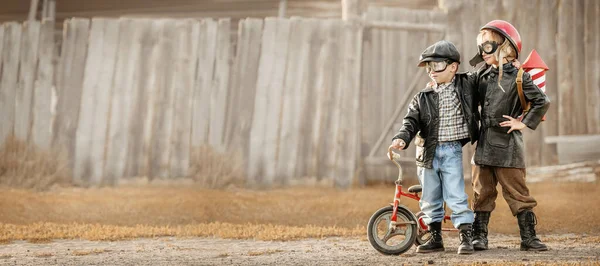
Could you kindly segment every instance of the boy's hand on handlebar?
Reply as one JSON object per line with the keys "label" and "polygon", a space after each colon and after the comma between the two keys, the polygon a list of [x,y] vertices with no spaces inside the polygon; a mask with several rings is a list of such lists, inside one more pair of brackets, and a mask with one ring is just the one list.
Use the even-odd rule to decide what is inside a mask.
{"label": "boy's hand on handlebar", "polygon": [[400,150],[404,149],[405,145],[406,146],[405,142],[401,139],[394,139],[391,146],[395,149]]}

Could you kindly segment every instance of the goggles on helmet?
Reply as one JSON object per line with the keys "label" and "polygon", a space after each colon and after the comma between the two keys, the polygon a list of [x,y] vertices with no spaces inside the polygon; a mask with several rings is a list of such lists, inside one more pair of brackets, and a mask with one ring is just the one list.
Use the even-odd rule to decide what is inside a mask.
{"label": "goggles on helmet", "polygon": [[478,46],[480,55],[482,52],[488,54],[493,54],[498,48],[498,43],[494,41],[487,41]]}
{"label": "goggles on helmet", "polygon": [[448,65],[452,63],[453,62],[445,61],[441,61],[437,62],[429,61],[431,62],[426,62],[425,67],[427,73],[434,72],[441,72],[445,71]]}

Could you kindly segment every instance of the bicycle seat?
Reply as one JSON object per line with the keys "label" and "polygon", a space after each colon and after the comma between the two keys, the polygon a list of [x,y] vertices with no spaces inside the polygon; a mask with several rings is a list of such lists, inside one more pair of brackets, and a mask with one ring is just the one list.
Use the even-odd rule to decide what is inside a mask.
{"label": "bicycle seat", "polygon": [[408,192],[415,193],[421,192],[422,190],[422,189],[421,185],[414,185],[408,188]]}

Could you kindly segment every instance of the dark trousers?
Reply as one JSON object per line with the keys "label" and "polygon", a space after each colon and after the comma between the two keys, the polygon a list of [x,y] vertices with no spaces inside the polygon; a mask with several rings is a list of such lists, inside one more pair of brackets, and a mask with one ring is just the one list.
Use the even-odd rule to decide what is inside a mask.
{"label": "dark trousers", "polygon": [[521,211],[531,209],[537,205],[536,201],[530,194],[525,182],[526,170],[521,168],[508,168],[478,165],[474,165],[472,169],[472,182],[474,194],[473,211],[481,211],[490,212],[495,209],[495,202],[498,193],[496,189],[498,182],[501,184],[503,196],[510,208],[514,217]]}

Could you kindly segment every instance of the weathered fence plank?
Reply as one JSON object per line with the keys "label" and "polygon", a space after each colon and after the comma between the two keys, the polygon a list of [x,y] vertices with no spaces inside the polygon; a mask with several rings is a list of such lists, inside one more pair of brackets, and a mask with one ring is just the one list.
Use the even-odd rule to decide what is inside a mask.
{"label": "weathered fence plank", "polygon": [[155,123],[159,123],[155,119],[160,111],[157,104],[161,96],[160,94],[164,88],[163,81],[171,66],[166,64],[163,52],[166,40],[162,37],[164,32],[170,29],[165,28],[167,20],[162,19],[153,21],[147,37],[146,55],[148,58],[147,64],[148,64],[145,74],[147,79],[146,84],[140,92],[138,100],[138,109],[140,113],[139,119],[142,120],[140,127],[141,142],[137,149],[132,152],[137,153],[138,175],[153,178],[153,167],[152,160],[154,152],[161,152],[153,150],[153,145],[155,136]]}
{"label": "weathered fence plank", "polygon": [[199,147],[202,145],[207,145],[209,136],[211,111],[210,99],[214,72],[214,63],[216,55],[217,23],[212,19],[203,19],[200,23],[200,31],[198,43],[198,64],[194,89],[193,94],[193,114],[191,143],[192,147]]}
{"label": "weathered fence plank", "polygon": [[3,53],[4,40],[5,40],[4,36],[5,26],[4,24],[0,24],[0,70],[2,69]]}
{"label": "weathered fence plank", "polygon": [[[550,69],[546,74],[546,94],[550,99],[551,105],[546,114],[547,120],[535,131],[541,131],[543,137],[548,136],[554,136],[558,135],[559,117],[558,78],[559,66],[557,58],[557,43],[558,19],[558,15],[547,15],[555,13],[558,8],[558,0],[548,0],[550,1],[538,0],[539,14],[546,14],[539,18],[539,30],[537,30],[537,36],[538,44],[534,47]],[[545,143],[541,145],[540,161],[542,165],[550,165],[558,163],[557,147],[556,144],[549,144]]]}
{"label": "weathered fence plank", "polygon": [[[366,62],[363,68],[363,85],[362,89],[364,97],[361,105],[363,112],[363,121],[369,121],[369,126],[363,131],[363,146],[371,147],[378,138],[381,133],[378,127],[383,127],[386,115],[381,113],[380,98],[383,91],[383,79],[382,77],[385,67],[382,62],[384,55],[382,47],[383,37],[386,31],[371,29],[365,29],[365,40],[363,43],[364,47],[369,47],[362,51]],[[367,14],[367,19],[382,19],[382,8],[375,9],[371,8]]]}
{"label": "weathered fence plank", "polygon": [[315,71],[314,76],[314,115],[307,126],[312,127],[312,132],[310,142],[305,145],[311,147],[306,166],[308,172],[308,176],[315,177],[319,179],[324,178],[327,172],[326,169],[325,159],[329,153],[327,144],[330,137],[328,129],[329,107],[332,100],[331,94],[333,90],[333,82],[336,73],[332,71],[335,67],[336,62],[335,43],[336,45],[335,33],[338,32],[339,24],[334,20],[325,20],[317,33],[322,41],[316,52],[316,60],[313,68]]}
{"label": "weathered fence plank", "polygon": [[224,137],[226,121],[226,114],[227,110],[226,106],[228,99],[229,91],[229,79],[231,51],[230,40],[230,19],[221,19],[218,21],[217,32],[217,41],[214,73],[210,99],[210,120],[209,143],[212,147],[218,151],[224,151]]}
{"label": "weathered fence plank", "polygon": [[107,153],[104,172],[107,183],[113,183],[118,182],[118,179],[125,176],[129,147],[131,122],[133,105],[137,99],[136,95],[139,71],[138,67],[141,54],[141,38],[147,30],[146,24],[144,21],[132,19],[121,19],[119,22],[119,45],[117,49],[117,59],[115,67],[115,72],[110,110],[109,124],[106,148]]}
{"label": "weathered fence plank", "polygon": [[573,119],[574,115],[572,111],[576,93],[574,89],[572,68],[568,67],[573,63],[573,55],[576,49],[572,49],[573,10],[573,1],[559,1],[558,11],[561,16],[559,16],[558,24],[557,43],[557,51],[558,61],[567,66],[567,67],[558,71],[559,88],[558,88],[560,100],[558,104],[559,116],[559,135],[564,135],[577,134],[578,131],[575,125],[577,119]]}
{"label": "weathered fence plank", "polygon": [[[198,51],[196,44],[198,39],[198,29],[194,30],[194,24],[192,20],[183,20],[176,23],[176,48],[175,61],[173,66],[174,72],[173,82],[174,92],[174,103],[173,131],[171,137],[171,146],[170,171],[171,177],[182,177],[187,175],[190,162],[190,140],[192,112],[192,89],[194,84]],[[222,72],[220,78],[228,77],[229,73],[217,67]],[[226,55],[223,60],[228,61],[228,50],[226,50]],[[226,89],[227,83],[220,86]],[[222,103],[222,107],[226,107],[226,103]],[[229,44],[229,39],[223,41]],[[222,49],[229,49],[228,45]],[[223,132],[221,132],[221,137],[223,136]]]}
{"label": "weathered fence plank", "polygon": [[90,21],[87,19],[72,19],[65,22],[65,30],[63,33],[63,40],[61,56],[57,70],[56,77],[57,96],[56,113],[53,132],[53,146],[62,152],[64,152],[69,160],[69,165],[70,169],[74,169],[74,158],[76,142],[75,140],[81,102],[81,95],[84,76],[84,67],[88,49],[89,29]]}
{"label": "weathered fence plank", "polygon": [[573,104],[570,115],[578,118],[573,120],[576,134],[584,134],[588,132],[588,115],[592,115],[586,112],[586,98],[592,95],[586,95],[585,83],[585,76],[586,72],[585,67],[585,58],[590,55],[584,53],[586,48],[580,49],[573,49],[573,47],[584,47],[584,17],[583,2],[579,1],[573,5],[573,11],[572,16],[573,22],[571,30],[572,36],[570,49],[571,48],[573,57],[570,66],[572,70],[572,78],[573,89],[577,91],[576,93],[585,95],[584,97],[573,97]]}
{"label": "weathered fence plank", "polygon": [[56,53],[55,52],[55,22],[50,20],[44,20],[41,25],[38,55],[39,59],[37,69],[34,87],[33,104],[32,117],[33,115],[31,140],[34,144],[43,149],[50,148],[52,136],[52,109],[51,105],[52,101],[55,81],[54,77]]}
{"label": "weathered fence plank", "polygon": [[19,79],[17,89],[15,95],[15,135],[19,140],[28,141],[32,122],[32,104],[35,76],[37,68],[38,54],[38,49],[40,30],[40,21],[28,21],[23,24],[23,30],[21,38],[20,61],[19,66]]}
{"label": "weathered fence plank", "polygon": [[89,50],[86,61],[81,98],[81,108],[77,130],[75,157],[74,179],[78,183],[93,185],[103,184],[103,167],[105,160],[105,150],[106,136],[109,120],[109,108],[111,104],[111,96],[119,36],[119,20],[112,19],[94,18],[91,22]]}
{"label": "weathered fence plank", "polygon": [[[595,38],[595,55],[597,56],[591,58],[595,58],[595,63],[593,66],[594,69],[600,69],[600,34],[594,34]],[[595,6],[595,12],[592,16],[595,20],[595,32],[600,31],[600,3],[595,1],[594,0]],[[596,74],[595,82],[592,83],[591,87],[600,87],[600,76]],[[596,104],[597,109],[596,110],[596,117],[600,120],[600,105]],[[600,134],[600,121],[597,120],[598,124],[595,133]],[[595,97],[595,99],[600,99],[600,97]],[[597,94],[600,94],[600,92],[596,91]]]}
{"label": "weathered fence plank", "polygon": [[172,40],[175,39],[176,33],[172,30],[175,24],[175,20],[166,20],[164,27],[159,39],[160,46],[159,67],[156,84],[156,97],[154,105],[154,110],[152,128],[152,134],[149,177],[151,178],[160,177],[165,178],[169,176],[170,172],[170,145],[172,130],[172,125],[174,97],[174,88],[172,85],[173,73],[172,64],[174,64],[174,60],[176,45]]}
{"label": "weathered fence plank", "polygon": [[344,24],[342,30],[342,38],[343,48],[339,50],[344,53],[341,60],[340,87],[341,94],[339,96],[341,101],[340,106],[340,110],[339,131],[336,137],[336,144],[338,145],[335,150],[336,158],[336,170],[334,176],[335,185],[339,187],[348,187],[356,181],[357,176],[355,170],[360,154],[360,150],[359,139],[361,135],[360,108],[360,85],[362,54],[362,39],[363,29],[357,24],[350,22]]}
{"label": "weathered fence plank", "polygon": [[155,79],[155,65],[156,51],[158,47],[159,32],[155,26],[158,22],[155,20],[141,20],[143,30],[139,40],[140,44],[139,52],[140,56],[135,66],[137,74],[131,78],[136,78],[135,85],[131,89],[134,96],[131,107],[132,111],[129,121],[129,135],[127,159],[127,163],[125,173],[126,176],[147,176],[148,157],[145,154],[149,153],[147,142],[149,122],[148,116],[152,113],[153,102],[152,100],[155,96],[153,83]]}
{"label": "weathered fence plank", "polygon": [[589,134],[600,133],[600,105],[596,103],[600,96],[600,78],[597,73],[600,54],[598,52],[596,44],[600,42],[598,35],[599,35],[600,29],[597,23],[600,19],[597,14],[600,7],[599,1],[584,0],[584,4],[583,9],[585,13],[583,17],[584,22],[584,26],[582,29],[584,35],[583,42],[583,46],[584,48],[582,52],[585,57],[585,64],[581,64],[584,70],[583,77],[584,82],[583,84],[586,89],[586,95],[584,104],[587,117],[587,133]]}
{"label": "weathered fence plank", "polygon": [[264,26],[261,53],[258,69],[259,76],[257,81],[255,103],[255,107],[249,142],[250,147],[249,151],[248,176],[250,184],[271,184],[275,176],[275,172],[277,160],[277,148],[280,126],[280,117],[282,90],[285,76],[286,62],[288,51],[288,42],[290,34],[290,20],[284,19],[266,18]]}
{"label": "weathered fence plank", "polygon": [[21,44],[22,27],[21,24],[14,22],[3,24],[4,31],[2,57],[2,74],[0,82],[0,112],[3,118],[0,123],[0,143],[4,143],[7,137],[14,134],[15,114],[15,102],[16,90],[18,79],[19,59]]}
{"label": "weathered fence plank", "polygon": [[319,73],[316,65],[319,58],[319,53],[325,45],[327,40],[327,32],[325,27],[327,20],[321,19],[308,19],[308,28],[312,32],[309,36],[309,50],[306,62],[307,66],[305,72],[302,83],[302,91],[304,91],[301,100],[301,112],[298,118],[299,122],[297,134],[299,135],[299,139],[298,144],[294,174],[287,178],[284,184],[291,184],[299,182],[306,183],[303,179],[316,177],[315,170],[311,168],[311,162],[313,157],[318,156],[313,146],[313,133],[319,129],[312,126],[316,117],[316,105],[318,101],[317,86],[317,82],[316,78]]}
{"label": "weathered fence plank", "polygon": [[304,119],[308,119],[303,114],[304,110],[307,106],[306,99],[306,94],[310,93],[307,83],[309,82],[308,69],[308,60],[310,56],[311,37],[316,25],[309,20],[297,18],[291,18],[290,31],[295,33],[290,36],[288,49],[294,53],[288,53],[286,67],[284,85],[278,90],[282,90],[281,106],[280,129],[276,154],[277,162],[275,173],[278,179],[273,181],[279,184],[285,184],[289,179],[294,177],[299,167],[301,159],[299,155],[301,147],[300,144],[301,140],[305,135],[301,126]]}
{"label": "weathered fence plank", "polygon": [[258,69],[261,47],[263,19],[250,19],[241,20],[238,29],[237,50],[232,69],[230,89],[231,95],[229,105],[227,124],[226,137],[225,141],[229,150],[234,150],[248,155],[249,147],[247,140],[250,138],[250,130],[253,118],[257,80],[258,78]]}
{"label": "weathered fence plank", "polygon": [[[396,93],[399,89],[394,87],[393,82],[395,77],[403,74],[395,71],[396,69],[394,57],[395,51],[394,42],[393,38],[400,33],[396,31],[385,31],[381,37],[382,58],[380,58],[383,67],[380,74],[381,84],[381,94],[379,94],[379,100],[376,105],[379,107],[379,118],[381,125],[377,127],[379,132],[380,131],[389,115],[393,113],[394,108],[393,105]],[[388,8],[384,8],[381,13],[383,20],[392,20],[394,15],[390,14],[392,10]],[[410,53],[410,51],[405,51],[406,55]],[[402,62],[398,62],[398,65],[402,65]]]}

